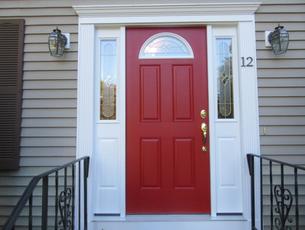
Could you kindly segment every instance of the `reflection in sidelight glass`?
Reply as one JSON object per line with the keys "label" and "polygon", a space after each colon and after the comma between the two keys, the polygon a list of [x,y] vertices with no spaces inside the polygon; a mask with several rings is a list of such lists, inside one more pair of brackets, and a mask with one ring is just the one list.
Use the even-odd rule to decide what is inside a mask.
{"label": "reflection in sidelight glass", "polygon": [[116,120],[116,114],[117,80],[117,47],[116,40],[115,39],[111,40],[101,40],[101,66],[100,89],[100,120]]}
{"label": "reflection in sidelight glass", "polygon": [[233,83],[232,60],[232,38],[216,38],[216,55],[217,77],[217,82],[218,116],[219,119],[230,119],[234,118],[234,112],[233,89]]}

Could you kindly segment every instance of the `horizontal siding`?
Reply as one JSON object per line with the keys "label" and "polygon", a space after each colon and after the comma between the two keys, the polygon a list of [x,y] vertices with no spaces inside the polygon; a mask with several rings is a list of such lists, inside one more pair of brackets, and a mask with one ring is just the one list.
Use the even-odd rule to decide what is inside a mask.
{"label": "horizontal siding", "polygon": [[51,128],[67,128],[76,127],[76,119],[66,118],[23,118],[22,121],[22,125],[21,123],[22,128],[29,127]]}
{"label": "horizontal siding", "polygon": [[[25,43],[28,44],[45,44],[47,40],[49,35],[48,33],[43,34],[39,33],[41,34],[27,34],[25,37]],[[78,40],[78,38],[77,33],[70,33],[70,38],[72,41],[77,42]],[[64,58],[66,57],[61,57]]]}
{"label": "horizontal siding", "polygon": [[[279,13],[281,17],[282,14],[290,13],[289,14],[303,13],[305,12],[305,8],[304,3],[302,5],[302,0],[298,1],[301,2],[298,4],[287,4],[287,0],[285,3],[281,4],[278,4],[281,2],[276,0],[274,2],[276,3],[272,4],[264,4],[258,9],[257,14],[257,15],[266,14],[277,14],[273,17],[277,17]],[[260,19],[258,18],[257,18],[256,21]],[[265,0],[264,2],[269,2]],[[292,1],[288,1],[290,2],[292,3]]]}
{"label": "horizontal siding", "polygon": [[[301,23],[305,21],[305,10],[302,12],[285,13],[281,13],[280,18],[281,21],[290,22],[301,22]],[[274,14],[266,13],[259,13],[259,17],[256,18],[256,22],[263,23],[268,23],[273,22],[275,16]]]}
{"label": "horizontal siding", "polygon": [[[41,61],[48,62],[57,60],[59,59],[51,56],[47,53],[45,52],[41,52],[43,53],[26,53],[24,59],[24,61],[29,62],[37,61]],[[62,58],[60,59],[63,61],[77,61],[77,53],[75,52],[72,52],[68,53]]]}
{"label": "horizontal siding", "polygon": [[[259,103],[260,133],[261,153],[286,162],[299,165],[305,165],[305,2],[302,4],[263,4],[256,13],[257,64],[258,68],[258,85]],[[273,55],[270,48],[266,48],[264,43],[265,35],[264,30],[271,30],[279,24],[284,25],[289,32],[290,39],[289,48],[286,54],[278,56]],[[264,221],[265,229],[270,229],[270,196],[269,168],[266,164],[263,169],[263,185]],[[298,177],[299,183],[299,191],[300,219],[301,229],[305,228],[305,171]],[[285,167],[285,187],[289,189],[294,195],[294,180],[293,171]],[[280,184],[280,169],[273,166],[273,184]],[[294,205],[290,213],[292,218],[295,212]]]}
{"label": "horizontal siding", "polygon": [[6,9],[13,9],[17,11],[17,12],[20,10],[32,8],[36,10],[38,9],[39,10],[47,8],[46,14],[50,16],[52,16],[55,9],[62,8],[71,8],[72,3],[74,3],[74,0],[59,0],[45,1],[41,1],[37,2],[36,0],[30,0],[25,3],[27,4],[21,4],[20,0],[5,0],[1,1],[1,8]]}
{"label": "horizontal siding", "polygon": [[[54,29],[54,25],[56,26],[58,24],[51,25],[42,25],[38,24],[36,25],[28,25],[25,29],[25,34],[28,35],[39,34],[37,35],[45,34],[49,34]],[[74,34],[78,32],[78,28],[77,24],[75,25],[67,25],[62,22],[60,24],[60,28],[58,28],[62,30],[62,32],[68,32]]]}
{"label": "horizontal siding", "polygon": [[[305,116],[305,108],[301,107],[295,107],[291,106],[283,107],[277,106],[279,107],[261,107],[259,112],[260,116]],[[297,127],[300,128],[304,128],[302,127]]]}
{"label": "horizontal siding", "polygon": [[76,81],[74,80],[33,80],[28,80],[24,82],[24,86],[23,88],[27,90],[32,90],[43,89],[47,90],[52,89],[56,90],[63,89],[76,89]]}
{"label": "horizontal siding", "polygon": [[305,136],[305,127],[303,126],[294,126],[288,129],[284,126],[272,126],[270,125],[266,131],[264,131],[262,127],[260,129],[260,134],[262,135],[266,135],[265,132],[272,136],[294,136],[298,135],[301,136]]}
{"label": "horizontal siding", "polygon": [[[262,128],[267,128],[268,131],[268,126],[271,125],[284,126],[288,129],[292,126],[303,126],[305,125],[305,121],[304,117],[296,116],[276,116],[278,115],[270,117],[271,116],[261,116],[260,119],[260,125],[265,127]],[[262,139],[267,137],[263,136],[265,137],[261,137]],[[265,154],[269,154],[267,153],[262,153]],[[304,140],[303,138],[303,141],[305,144]],[[260,145],[263,146],[263,144]]]}
{"label": "horizontal siding", "polygon": [[35,99],[27,99],[23,101],[23,108],[76,108],[76,99],[41,99],[37,98]]}
{"label": "horizontal siding", "polygon": [[73,16],[75,15],[75,11],[70,7],[64,8],[65,7],[57,8],[52,13],[52,15],[50,15],[50,9],[46,8],[42,8],[40,7],[38,11],[36,8],[30,8],[26,9],[26,8],[21,10],[20,8],[3,8],[3,5],[1,5],[0,14],[3,17],[27,17],[44,16],[49,15],[49,17],[54,17],[59,16],[63,17],[64,16]]}
{"label": "horizontal siding", "polygon": [[[304,133],[305,125],[305,121],[304,117],[305,113],[305,45],[305,4],[279,4],[276,3],[272,4],[263,4],[258,10],[256,15],[257,54],[259,106],[262,154],[267,154],[265,146],[277,146],[279,145],[300,146],[304,145],[304,157],[305,155],[305,138]],[[279,56],[274,56],[270,50],[264,46],[264,31],[272,29],[280,23],[286,27],[290,34],[290,40],[289,49],[286,54]],[[275,132],[281,130],[281,135]],[[271,148],[267,148],[269,152]]]}
{"label": "horizontal siding", "polygon": [[[272,29],[278,26],[278,23],[285,24],[285,27],[290,31],[294,31],[294,32],[298,31],[303,32],[305,28],[304,22],[298,21],[300,22],[291,22],[289,21],[287,22],[283,20],[281,20],[281,17],[277,15],[278,16],[274,16],[274,19],[276,19],[269,22],[260,22],[256,23],[256,31],[263,31]],[[259,14],[257,14],[257,19],[259,16]]]}
{"label": "horizontal siding", "polygon": [[66,71],[60,70],[49,71],[45,70],[40,70],[42,71],[24,71],[23,75],[23,79],[26,80],[41,80],[39,81],[48,80],[76,80],[77,78],[77,71],[75,70],[64,70]]}
{"label": "horizontal siding", "polygon": [[260,107],[269,106],[269,107],[286,106],[301,106],[301,107],[305,106],[305,103],[304,98],[300,97],[266,97],[261,96],[259,99],[259,101]]}
{"label": "horizontal siding", "polygon": [[[305,74],[305,65],[304,68],[300,69],[293,69],[293,71],[290,71],[292,70],[288,68],[286,69],[281,68],[281,69],[276,68],[270,69],[264,69],[260,68],[258,71],[258,76],[260,81],[261,78],[291,78],[289,77],[298,78],[304,78]],[[260,56],[258,56],[258,60],[260,60]],[[270,53],[270,50],[269,51]]]}
{"label": "horizontal siding", "polygon": [[[23,109],[22,116],[24,118],[49,118],[47,117],[54,118],[75,118],[76,110],[77,109],[70,109],[66,108],[60,109],[52,109],[48,108],[50,109]],[[62,96],[59,97],[62,98]],[[70,98],[70,95],[69,96]]]}
{"label": "horizontal siding", "polygon": [[[0,172],[0,225],[4,222],[32,177],[44,171],[75,159],[76,131],[76,114],[77,64],[78,18],[72,8],[70,1],[31,1],[26,1],[26,4],[21,4],[16,1],[1,1],[0,6],[0,19],[9,18],[25,18],[25,23],[23,93],[21,143],[21,159],[20,163],[21,167],[18,171]],[[59,58],[51,57],[48,50],[48,39],[49,33],[58,25],[63,32],[71,33],[71,47],[64,57]],[[34,215],[40,215],[40,200],[34,199],[37,206],[34,210]],[[54,196],[54,190],[50,189],[50,194]],[[26,221],[24,217],[21,221]]]}
{"label": "horizontal siding", "polygon": [[[267,88],[281,88],[290,87],[297,88],[301,88],[305,87],[305,79],[303,78],[295,78],[291,77],[287,78],[277,78],[275,77],[271,79],[269,78],[260,78],[258,81],[258,85],[260,89]],[[305,57],[304,58],[305,60]]]}
{"label": "horizontal siding", "polygon": [[25,92],[24,93],[24,99],[34,99],[38,97],[46,99],[57,98],[67,98],[72,99],[76,97],[76,89],[69,89],[63,88],[65,89],[30,89]]}

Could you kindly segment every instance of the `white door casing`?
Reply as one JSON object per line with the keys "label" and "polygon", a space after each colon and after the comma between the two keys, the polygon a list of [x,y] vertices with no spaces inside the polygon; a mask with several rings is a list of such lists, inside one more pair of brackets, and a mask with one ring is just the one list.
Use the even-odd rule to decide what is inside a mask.
{"label": "white door casing", "polygon": [[[89,220],[99,219],[95,214],[118,214],[120,217],[110,217],[114,220],[125,219],[125,213],[125,81],[125,26],[132,25],[194,25],[199,24],[208,26],[208,61],[210,116],[211,167],[211,193],[212,201],[211,205],[212,211],[211,215],[217,218],[217,213],[242,213],[246,219],[250,219],[249,179],[245,156],[248,152],[259,154],[258,113],[256,66],[254,61],[252,67],[240,67],[240,57],[251,57],[256,61],[254,15],[259,3],[217,4],[210,4],[175,4],[153,5],[124,6],[120,5],[114,6],[75,6],[74,8],[79,15],[79,49],[77,110],[77,157],[90,154],[91,162],[89,185],[89,200]],[[106,124],[97,123],[96,106],[96,77],[99,71],[97,52],[97,41],[106,37],[116,38],[120,47],[119,52],[119,100],[118,105],[119,113],[119,122],[111,125],[118,125],[118,131],[112,135],[107,131]],[[214,57],[214,41],[216,36],[229,36],[234,37],[235,48],[233,50],[233,64],[236,71],[234,84],[237,118],[227,123],[216,119],[215,101],[216,88],[214,80],[215,76],[215,69],[213,63]],[[101,207],[96,205],[99,200],[96,186],[101,174],[101,166],[105,163],[100,161],[107,159],[96,155],[99,148],[98,139],[112,139],[114,135],[118,140],[116,158],[109,158],[114,167],[110,167],[116,177],[115,181],[118,191],[112,198],[106,199],[102,203],[109,202],[109,206]],[[233,172],[237,179],[230,188],[221,184],[221,175],[228,171],[219,168],[224,159],[228,164],[240,166]],[[219,149],[222,143],[225,148],[226,140],[234,141],[236,147],[233,158],[226,156],[230,152]],[[231,204],[227,202],[227,195],[231,193],[237,200]],[[236,130],[234,133],[227,133],[223,131],[225,127]],[[172,16],[179,11],[180,16]],[[108,175],[106,171],[101,175]],[[117,202],[111,202],[114,198]]]}

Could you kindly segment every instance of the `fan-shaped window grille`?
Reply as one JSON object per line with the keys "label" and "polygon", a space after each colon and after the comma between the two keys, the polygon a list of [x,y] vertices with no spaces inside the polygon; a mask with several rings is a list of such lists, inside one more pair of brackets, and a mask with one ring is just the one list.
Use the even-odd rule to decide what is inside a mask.
{"label": "fan-shaped window grille", "polygon": [[192,49],[188,42],[182,37],[176,34],[167,32],[165,33],[159,33],[154,35],[145,41],[145,42],[142,46],[139,54],[139,58],[142,59],[158,59],[181,58],[192,58],[194,57]]}

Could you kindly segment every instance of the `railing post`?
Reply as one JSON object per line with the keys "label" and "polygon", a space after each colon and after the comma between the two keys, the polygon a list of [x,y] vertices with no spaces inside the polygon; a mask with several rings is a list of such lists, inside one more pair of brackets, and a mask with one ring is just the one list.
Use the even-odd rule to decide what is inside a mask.
{"label": "railing post", "polygon": [[63,229],[66,230],[67,230],[68,224],[67,207],[67,169],[65,166],[64,171],[64,201],[63,199],[64,204],[63,211],[64,211],[63,216],[63,220],[62,225],[63,223]]}
{"label": "railing post", "polygon": [[272,165],[272,161],[269,161],[269,168],[270,190],[270,221],[271,229],[273,229],[273,221],[274,217],[273,210],[273,176]]}
{"label": "railing post", "polygon": [[83,179],[84,193],[84,230],[87,230],[87,181],[89,170],[89,158],[85,158],[84,161],[84,169],[83,167],[84,173]]}
{"label": "railing post", "polygon": [[78,229],[80,228],[81,224],[81,163],[79,160],[78,165]]}
{"label": "railing post", "polygon": [[33,220],[32,215],[32,210],[33,198],[33,194],[31,194],[31,196],[29,198],[29,212],[28,217],[29,215],[28,225],[28,229],[31,230],[32,230],[32,227],[33,223],[32,225]]}
{"label": "railing post", "polygon": [[57,230],[58,228],[58,204],[59,200],[58,195],[58,171],[56,171],[55,174],[55,209],[54,230]]}
{"label": "railing post", "polygon": [[255,224],[255,179],[254,162],[254,156],[250,154],[247,154],[247,159],[249,172],[251,179],[251,226],[252,230],[257,230]]}
{"label": "railing post", "polygon": [[44,176],[43,179],[42,196],[42,216],[41,229],[43,230],[47,230],[47,228],[48,222],[47,224],[48,218],[48,176]]}
{"label": "railing post", "polygon": [[259,160],[260,164],[259,162],[260,174],[260,189],[259,187],[260,195],[260,222],[261,230],[263,230],[263,160],[261,157]]}
{"label": "railing post", "polygon": [[73,164],[71,167],[72,172],[71,170],[72,174],[72,219],[71,223],[72,225],[72,229],[74,229],[75,222],[74,224],[75,218],[75,180],[74,182],[75,178],[75,167]]}
{"label": "railing post", "polygon": [[294,168],[294,176],[295,192],[295,210],[296,226],[296,230],[299,230],[299,203],[298,198],[299,194],[298,189],[298,169],[296,168]]}

